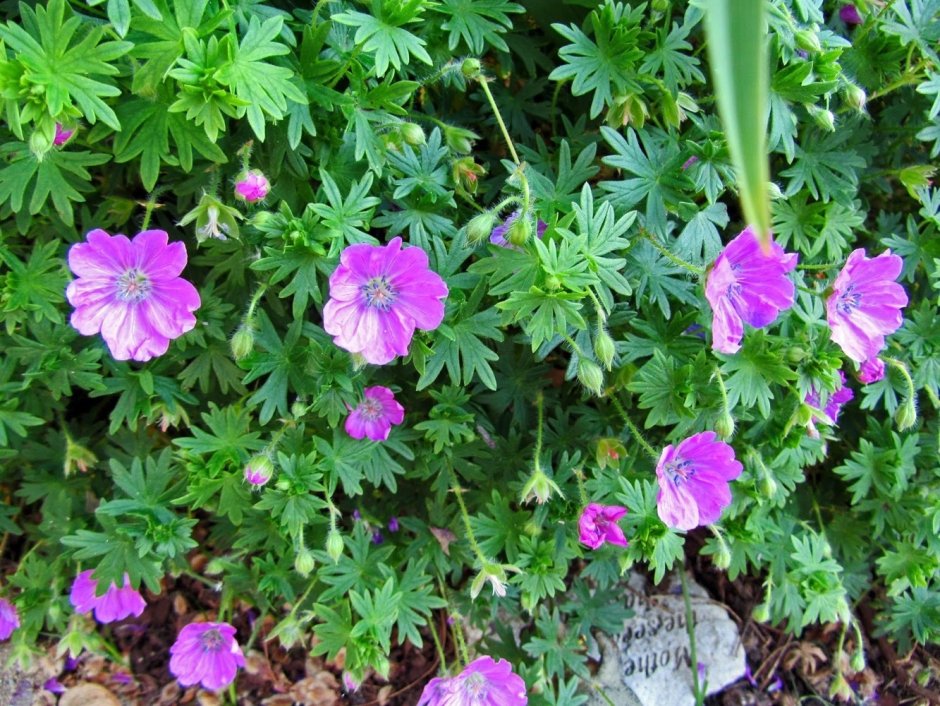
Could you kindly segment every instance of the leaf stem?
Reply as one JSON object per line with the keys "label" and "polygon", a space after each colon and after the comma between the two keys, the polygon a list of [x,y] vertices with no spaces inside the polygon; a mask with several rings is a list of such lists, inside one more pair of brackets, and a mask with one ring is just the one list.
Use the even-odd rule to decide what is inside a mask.
{"label": "leaf stem", "polygon": [[635,439],[644,450],[655,463],[659,461],[659,456],[650,444],[645,439],[639,430],[629,417],[626,411],[615,396],[611,395],[610,399],[622,418],[625,424],[631,432]]}
{"label": "leaf stem", "polygon": [[489,563],[477,541],[473,532],[468,512],[464,501],[462,495],[464,491],[460,486],[455,471],[450,467],[452,482],[452,489],[456,497],[465,529],[468,541],[477,560],[480,562],[481,568]]}
{"label": "leaf stem", "polygon": [[493,111],[499,127],[515,164],[520,167],[522,163],[517,153],[513,142],[493,96],[489,88],[487,80],[481,73],[477,79]]}
{"label": "leaf stem", "polygon": [[685,608],[686,626],[690,647],[691,668],[693,679],[693,689],[696,706],[702,706],[704,702],[704,692],[705,686],[699,682],[699,675],[694,621],[694,617],[685,569],[684,565],[679,571]]}
{"label": "leaf stem", "polygon": [[683,259],[677,256],[670,251],[651,233],[647,231],[644,234],[645,238],[664,256],[676,265],[700,277],[705,273],[704,269],[694,265]]}

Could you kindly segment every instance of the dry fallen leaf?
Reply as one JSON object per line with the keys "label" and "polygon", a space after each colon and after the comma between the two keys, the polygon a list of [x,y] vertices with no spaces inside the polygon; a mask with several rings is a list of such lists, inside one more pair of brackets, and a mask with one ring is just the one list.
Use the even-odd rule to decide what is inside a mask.
{"label": "dry fallen leaf", "polygon": [[113,693],[103,686],[97,684],[85,683],[68,689],[62,696],[58,706],[122,706],[119,700]]}

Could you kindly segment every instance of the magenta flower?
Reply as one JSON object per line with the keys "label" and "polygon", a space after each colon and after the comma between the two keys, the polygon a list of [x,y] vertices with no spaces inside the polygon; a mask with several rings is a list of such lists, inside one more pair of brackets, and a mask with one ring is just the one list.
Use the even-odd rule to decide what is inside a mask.
{"label": "magenta flower", "polygon": [[671,528],[688,530],[717,521],[732,499],[728,482],[738,477],[744,468],[736,459],[733,448],[725,442],[718,440],[714,432],[709,431],[696,434],[684,440],[676,447],[669,445],[664,449],[656,467],[656,473],[660,489],[657,498],[658,513],[661,520]]}
{"label": "magenta flower", "polygon": [[263,200],[267,195],[270,189],[270,185],[267,179],[260,170],[255,169],[247,172],[240,176],[235,185],[235,195],[236,197],[249,203],[252,203]]}
{"label": "magenta flower", "polygon": [[579,540],[591,549],[597,549],[606,542],[624,547],[628,544],[624,534],[617,521],[627,513],[627,508],[620,506],[608,506],[590,502],[584,509],[579,519]]}
{"label": "magenta flower", "polygon": [[359,439],[368,438],[375,441],[383,441],[388,438],[392,425],[399,425],[403,420],[405,408],[395,400],[393,391],[383,386],[365,387],[363,400],[355,409],[351,411],[345,422],[345,430],[352,438]]}
{"label": "magenta flower", "polygon": [[196,320],[192,313],[202,304],[194,286],[179,276],[188,261],[185,246],[181,241],[168,244],[168,234],[161,230],[147,230],[130,239],[123,235],[112,236],[97,228],[87,234],[87,242],[73,245],[68,252],[69,267],[78,278],[69,283],[65,295],[75,308],[70,324],[83,335],[101,334],[115,360],[147,361],[168,351],[169,341],[194,328]]}
{"label": "magenta flower", "polygon": [[61,146],[68,142],[75,133],[75,129],[65,129],[60,123],[56,123],[55,128],[55,132],[53,142],[53,146]]}
{"label": "magenta flower", "polygon": [[175,642],[170,649],[171,659],[168,667],[183,687],[199,683],[204,689],[215,690],[222,689],[234,680],[238,668],[245,665],[244,655],[235,639],[235,628],[228,623],[201,622],[188,624],[181,629]]}
{"label": "magenta flower", "polygon": [[707,275],[705,293],[713,312],[713,350],[732,355],[740,349],[744,322],[755,328],[765,327],[774,321],[780,312],[791,307],[794,302],[795,287],[787,275],[797,264],[797,254],[786,254],[778,244],[771,242],[769,254],[765,253],[754,230],[750,226],[727,244]]}
{"label": "magenta flower", "polygon": [[251,458],[244,468],[244,476],[246,481],[250,484],[259,488],[267,484],[273,475],[274,469],[271,460],[265,455],[260,454]]}
{"label": "magenta flower", "polygon": [[[825,407],[821,409],[834,424],[836,422],[841,411],[842,406],[852,400],[854,396],[853,390],[845,385],[846,379],[844,372],[840,370],[839,375],[840,381],[835,390],[829,394]],[[810,391],[805,398],[805,403],[810,406],[820,410],[820,395],[818,390],[814,387]]]}
{"label": "magenta flower", "polygon": [[0,640],[7,640],[11,635],[20,625],[20,620],[15,606],[8,600],[4,598],[0,598]]}
{"label": "magenta flower", "polygon": [[425,686],[417,706],[525,706],[528,702],[525,684],[521,677],[515,674],[510,663],[504,660],[494,661],[489,655],[472,661],[458,676],[450,678],[434,678]]}
{"label": "magenta flower", "polygon": [[96,595],[98,582],[92,578],[93,570],[87,570],[80,573],[73,581],[69,600],[78,613],[86,613],[94,610],[95,618],[99,623],[108,623],[124,619],[131,616],[137,617],[142,614],[147,604],[139,592],[130,586],[129,576],[125,573],[123,587],[119,588],[112,582],[106,592],[100,596]]}
{"label": "magenta flower", "polygon": [[847,356],[859,363],[875,358],[885,345],[885,337],[900,328],[903,319],[901,310],[909,301],[903,287],[895,281],[902,270],[903,259],[887,250],[875,258],[867,259],[865,249],[856,249],[851,254],[832,286],[832,292],[826,301],[827,318],[831,331],[831,339],[840,346]]}
{"label": "magenta flower", "polygon": [[859,380],[866,384],[876,382],[884,378],[885,374],[885,364],[883,360],[877,357],[874,357],[862,362],[859,367]]}
{"label": "magenta flower", "polygon": [[432,330],[439,326],[444,316],[444,300],[448,294],[448,288],[441,277],[429,269],[427,254],[419,247],[402,248],[402,238],[396,237],[385,246],[356,244],[346,247],[341,255],[339,266],[330,277],[330,298],[323,309],[323,326],[339,347],[360,355],[369,363],[380,365],[388,363],[397,356],[407,354],[415,329]]}
{"label": "magenta flower", "polygon": [[863,19],[858,10],[854,4],[845,4],[840,8],[839,13],[840,18],[846,25],[857,25],[863,23]]}
{"label": "magenta flower", "polygon": [[[489,242],[495,245],[502,247],[516,248],[516,246],[507,240],[507,235],[510,228],[520,215],[520,211],[516,211],[511,214],[499,225],[493,229],[489,238]],[[547,223],[537,218],[536,229],[536,236],[542,238],[547,228]]]}

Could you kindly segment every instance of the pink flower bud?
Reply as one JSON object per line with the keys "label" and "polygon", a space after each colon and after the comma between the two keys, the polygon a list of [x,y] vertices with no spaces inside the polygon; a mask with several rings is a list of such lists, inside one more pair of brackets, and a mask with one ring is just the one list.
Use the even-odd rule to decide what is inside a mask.
{"label": "pink flower bud", "polygon": [[266,197],[270,189],[270,185],[267,179],[260,170],[250,170],[242,175],[237,181],[235,185],[235,196],[240,199],[250,203],[261,201]]}

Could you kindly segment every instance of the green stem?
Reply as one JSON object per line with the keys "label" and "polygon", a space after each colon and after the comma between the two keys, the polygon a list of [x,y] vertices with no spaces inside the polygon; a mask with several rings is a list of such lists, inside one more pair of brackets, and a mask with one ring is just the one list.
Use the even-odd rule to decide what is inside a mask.
{"label": "green stem", "polygon": [[704,275],[704,269],[694,265],[673,254],[651,233],[647,232],[645,235],[646,239],[664,256],[676,265],[698,276]]}
{"label": "green stem", "polygon": [[894,367],[901,373],[905,380],[908,388],[908,397],[912,399],[915,397],[916,393],[915,387],[911,376],[905,363],[897,359],[889,357],[883,356],[882,360]]}
{"label": "green stem", "polygon": [[690,647],[691,666],[693,678],[693,688],[696,706],[702,706],[704,702],[704,685],[700,684],[699,681],[697,654],[694,619],[687,579],[685,573],[684,565],[679,571],[685,608],[686,626]]}
{"label": "green stem", "polygon": [[442,576],[438,573],[437,577],[440,592],[447,605],[449,615],[452,619],[451,628],[458,655],[458,659],[465,666],[470,663],[469,655],[460,620],[460,613],[452,609],[450,597]]}
{"label": "green stem", "polygon": [[834,269],[841,266],[836,263],[827,263],[825,264],[799,264],[797,267],[798,270],[809,271],[822,271]]}
{"label": "green stem", "polygon": [[493,111],[498,124],[512,157],[514,162],[517,166],[521,166],[521,161],[517,153],[499,109],[491,92],[488,85],[487,79],[481,74],[478,80],[481,87]]}
{"label": "green stem", "polygon": [[455,471],[451,467],[452,488],[457,500],[467,536],[468,541],[476,558],[479,562],[481,567],[485,566],[488,562],[477,541],[473,532],[468,512],[462,496],[463,490],[459,485]]}
{"label": "green stem", "polygon": [[542,472],[540,462],[543,440],[544,408],[544,398],[543,394],[540,390],[536,396],[537,418],[537,433],[535,450],[534,467],[535,474]]}
{"label": "green stem", "polygon": [[574,472],[577,482],[582,505],[585,506],[588,504],[588,497],[584,483],[584,475],[583,470],[577,468]]}
{"label": "green stem", "polygon": [[436,626],[432,626],[431,633],[437,654],[440,661],[441,669],[446,674],[448,670],[446,656],[436,628]]}
{"label": "green stem", "polygon": [[258,287],[252,297],[245,315],[245,321],[249,323],[252,319],[255,311],[260,300],[266,291],[268,285],[263,283],[258,286]]}
{"label": "green stem", "polygon": [[730,415],[731,411],[728,398],[725,382],[718,366],[714,366],[714,374],[718,382],[724,412]]}
{"label": "green stem", "polygon": [[619,413],[625,424],[631,432],[635,439],[639,444],[655,463],[659,461],[659,456],[650,444],[645,440],[640,431],[635,425],[629,417],[626,411],[615,396],[611,395],[610,399],[613,404]]}
{"label": "green stem", "polygon": [[[925,76],[920,75],[920,71],[927,66],[927,60],[923,60],[914,67],[908,69],[899,78],[880,89],[867,96],[869,102],[882,97],[898,89],[908,85],[921,82]],[[915,46],[911,44],[911,50]]]}

